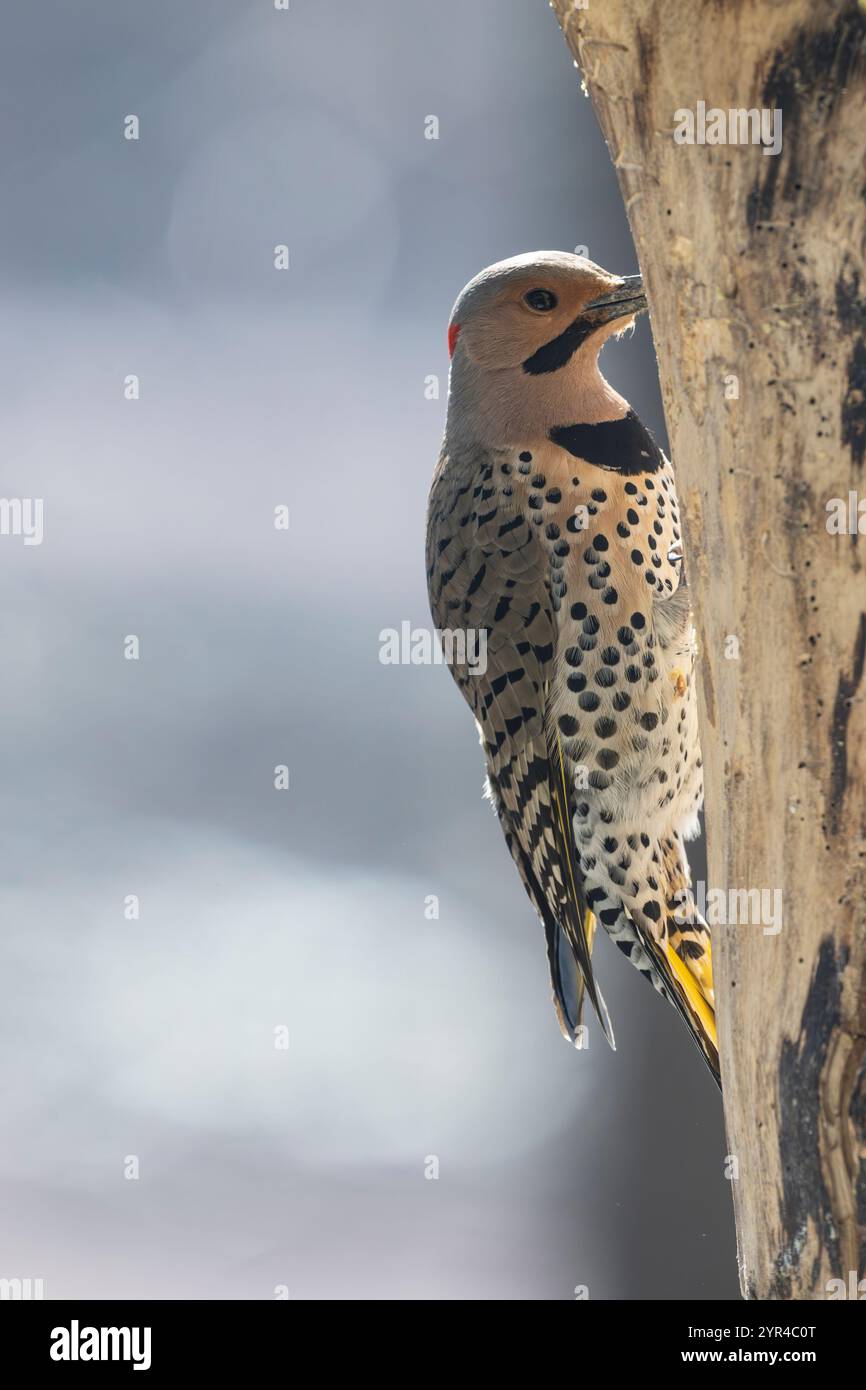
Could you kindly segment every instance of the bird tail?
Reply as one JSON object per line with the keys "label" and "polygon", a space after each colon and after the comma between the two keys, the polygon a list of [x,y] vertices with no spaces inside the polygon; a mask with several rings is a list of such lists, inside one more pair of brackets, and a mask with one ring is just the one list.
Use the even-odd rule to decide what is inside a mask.
{"label": "bird tail", "polygon": [[[608,1043],[615,1051],[615,1040],[607,1007],[594,975],[591,958],[595,918],[586,900],[583,878],[575,850],[565,767],[558,731],[549,736],[550,791],[554,839],[565,891],[555,933],[548,928],[548,949],[557,1011],[566,1036],[575,1041],[575,1032],[581,1021],[584,997],[589,998]],[[573,983],[571,992],[576,1006],[572,1017],[562,985],[570,975]]]}
{"label": "bird tail", "polygon": [[[546,915],[545,924],[548,957],[554,1005],[562,1035],[578,1048],[583,1048],[585,1036],[583,1020],[586,991],[586,982],[566,932],[552,915]],[[586,909],[583,921],[587,952],[591,956],[597,920],[591,910]],[[602,1027],[611,1046],[616,1050],[609,1018],[605,1007],[605,1017],[609,1028]],[[597,996],[604,1007],[604,1000],[596,983]]]}

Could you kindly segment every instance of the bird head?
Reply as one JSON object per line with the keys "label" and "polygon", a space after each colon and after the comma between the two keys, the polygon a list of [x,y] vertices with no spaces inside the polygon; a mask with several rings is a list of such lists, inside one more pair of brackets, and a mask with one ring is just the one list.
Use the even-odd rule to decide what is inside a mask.
{"label": "bird head", "polygon": [[523,254],[491,265],[472,279],[457,298],[448,326],[448,347],[452,359],[447,432],[500,443],[527,436],[527,431],[567,421],[611,418],[626,411],[627,405],[600,376],[596,358],[609,335],[622,333],[647,306],[641,275],[616,276],[584,257],[554,250]]}
{"label": "bird head", "polygon": [[498,262],[477,274],[462,291],[454,307],[447,332],[451,357],[458,349],[479,366],[493,369],[520,366],[528,375],[543,375],[561,369],[579,352],[594,359],[609,334],[622,332],[647,305],[641,275],[615,276],[585,257],[561,252],[533,252]]}

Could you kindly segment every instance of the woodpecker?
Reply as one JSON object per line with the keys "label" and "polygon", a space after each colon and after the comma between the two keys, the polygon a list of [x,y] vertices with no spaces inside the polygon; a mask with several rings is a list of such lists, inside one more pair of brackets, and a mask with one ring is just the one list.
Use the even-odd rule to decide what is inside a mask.
{"label": "woodpecker", "polygon": [[673,468],[637,415],[599,371],[598,353],[611,334],[620,336],[647,307],[641,275],[615,276],[584,257],[548,250],[494,263],[471,280],[456,301],[447,330],[451,363],[446,430],[427,508],[427,574],[431,609],[437,629],[486,633],[486,663],[453,659],[451,673],[474,714],[488,769],[486,787],[520,876],[544,928],[554,1005],[563,1034],[578,1047],[584,1045],[583,1002],[587,995],[611,1046],[614,1032],[592,966],[593,937],[599,921],[625,955],[683,1017],[717,1081],[719,1077],[709,930],[694,902],[685,842],[698,833],[703,787],[694,680],[696,649]]}

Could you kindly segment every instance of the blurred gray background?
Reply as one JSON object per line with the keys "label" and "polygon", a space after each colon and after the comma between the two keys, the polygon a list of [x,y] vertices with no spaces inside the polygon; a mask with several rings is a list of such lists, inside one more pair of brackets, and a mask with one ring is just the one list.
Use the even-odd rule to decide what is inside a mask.
{"label": "blurred gray background", "polygon": [[[44,1278],[48,1297],[269,1298],[284,1284],[293,1298],[569,1299],[584,1284],[592,1298],[736,1297],[736,1263],[720,1101],[686,1030],[603,938],[597,956],[620,1047],[611,1055],[596,1029],[582,1055],[561,1041],[550,1002],[543,938],[482,792],[483,767],[473,723],[444,668],[381,665],[379,630],[428,623],[423,560],[424,507],[445,413],[447,315],[461,285],[486,263],[524,250],[581,246],[613,271],[634,272],[636,261],[608,155],[553,15],[543,0],[293,1],[287,14],[267,0],[58,0],[9,12],[2,49],[2,496],[44,498],[44,543],[1,536],[3,673],[0,1276]],[[608,350],[605,370],[659,436],[664,437],[649,330]],[[291,270],[273,269],[274,244],[290,246]],[[290,790],[273,789],[274,765],[289,765]],[[124,919],[125,895],[140,895],[140,920]],[[292,510],[288,534],[272,525],[279,503]],[[126,635],[140,637],[140,661],[123,659]],[[126,115],[139,115],[140,140],[122,138]],[[123,399],[127,374],[140,376],[140,400]],[[424,399],[427,375],[440,375],[441,398]],[[439,141],[423,138],[429,114],[440,118]],[[139,1157],[139,1180],[124,1178],[126,1156]],[[273,1046],[277,1026],[288,1028],[288,1051]]]}

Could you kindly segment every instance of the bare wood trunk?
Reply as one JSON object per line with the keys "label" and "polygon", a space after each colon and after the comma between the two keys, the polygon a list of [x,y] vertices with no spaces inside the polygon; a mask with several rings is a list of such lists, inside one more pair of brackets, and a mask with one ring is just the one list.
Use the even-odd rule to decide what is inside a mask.
{"label": "bare wood trunk", "polygon": [[[701,654],[701,723],[711,888],[782,890],[782,931],[766,935],[760,925],[717,926],[713,932],[726,1120],[736,1176],[733,1186],[743,1294],[763,1299],[841,1296],[836,1280],[863,1279],[866,1254],[866,687],[866,587],[863,536],[829,533],[827,502],[866,494],[866,5],[825,0],[607,0],[553,0],[555,10],[586,82],[620,179],[648,292],[669,433],[685,520],[687,566],[693,589]],[[765,155],[759,144],[677,144],[675,111],[708,107],[782,109],[782,153]]]}

